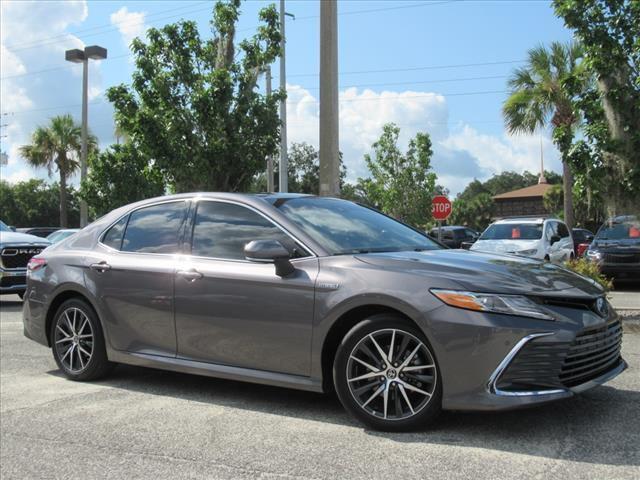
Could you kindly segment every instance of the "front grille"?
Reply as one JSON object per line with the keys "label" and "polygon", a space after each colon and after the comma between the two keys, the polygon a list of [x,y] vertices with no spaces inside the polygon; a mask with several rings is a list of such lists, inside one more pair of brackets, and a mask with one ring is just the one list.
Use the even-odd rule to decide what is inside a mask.
{"label": "front grille", "polygon": [[2,265],[5,269],[22,269],[26,268],[27,264],[32,257],[40,253],[45,247],[38,247],[26,246],[22,247],[18,246],[16,247],[4,247],[0,253],[0,257]]}
{"label": "front grille", "polygon": [[640,253],[605,253],[603,259],[605,263],[619,264],[640,263]]}
{"label": "front grille", "polygon": [[612,368],[618,365],[621,360],[620,356],[622,337],[622,327],[619,320],[599,328],[587,330],[577,335],[570,347],[559,374],[559,379],[565,387],[572,387],[587,382],[602,375]]}

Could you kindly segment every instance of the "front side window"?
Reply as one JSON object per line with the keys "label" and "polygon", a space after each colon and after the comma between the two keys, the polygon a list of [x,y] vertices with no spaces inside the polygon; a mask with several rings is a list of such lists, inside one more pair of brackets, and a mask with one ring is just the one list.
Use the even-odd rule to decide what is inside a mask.
{"label": "front side window", "polygon": [[171,254],[180,252],[179,242],[180,230],[185,218],[187,202],[181,201],[155,205],[139,209],[131,213],[122,243],[121,250],[129,252]]}
{"label": "front side window", "polygon": [[564,223],[558,223],[558,235],[562,238],[564,238],[569,237],[569,233],[568,229]]}
{"label": "front side window", "polygon": [[259,214],[243,206],[223,202],[201,201],[197,207],[195,224],[193,230],[192,255],[205,257],[234,260],[245,260],[244,249],[247,243],[256,240],[278,240],[291,252],[293,258],[308,256],[307,252],[278,227]]}
{"label": "front side window", "polygon": [[294,197],[275,200],[274,205],[280,212],[333,255],[390,251],[432,250],[443,248],[426,235],[374,210],[351,202],[338,199],[313,197]]}

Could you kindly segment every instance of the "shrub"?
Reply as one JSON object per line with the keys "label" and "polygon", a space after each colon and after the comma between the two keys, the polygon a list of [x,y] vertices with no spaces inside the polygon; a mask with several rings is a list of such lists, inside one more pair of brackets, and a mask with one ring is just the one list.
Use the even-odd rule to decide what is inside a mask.
{"label": "shrub", "polygon": [[592,279],[602,286],[607,291],[613,290],[613,281],[604,276],[600,271],[597,263],[584,258],[580,258],[565,262],[565,266],[571,270],[581,275]]}

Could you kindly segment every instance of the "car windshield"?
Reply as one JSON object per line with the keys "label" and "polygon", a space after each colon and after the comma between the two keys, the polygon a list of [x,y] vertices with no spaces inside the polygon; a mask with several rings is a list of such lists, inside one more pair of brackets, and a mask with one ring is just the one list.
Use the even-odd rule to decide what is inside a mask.
{"label": "car windshield", "polygon": [[4,232],[8,232],[12,230],[4,223],[5,222],[0,221],[0,231]]}
{"label": "car windshield", "polygon": [[479,240],[503,240],[507,239],[512,240],[533,240],[542,238],[543,226],[542,224],[525,223],[526,224],[506,223],[502,224],[495,224],[491,225],[485,230]]}
{"label": "car windshield", "polygon": [[285,199],[277,199],[274,204],[283,214],[333,255],[395,251],[413,251],[441,249],[443,248],[423,234],[397,221],[374,210],[351,202],[338,199],[311,197],[297,197]]}
{"label": "car windshield", "polygon": [[597,237],[598,240],[622,240],[631,239],[640,241],[640,222],[635,220],[631,221],[605,223],[598,232]]}

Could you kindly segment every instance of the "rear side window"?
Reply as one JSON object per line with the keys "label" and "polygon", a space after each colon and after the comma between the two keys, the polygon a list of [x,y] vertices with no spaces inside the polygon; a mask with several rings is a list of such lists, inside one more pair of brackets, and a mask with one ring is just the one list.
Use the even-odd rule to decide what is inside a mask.
{"label": "rear side window", "polygon": [[103,244],[117,250],[120,250],[122,242],[122,237],[129,217],[127,215],[114,224],[104,235],[102,241]]}
{"label": "rear side window", "polygon": [[220,202],[203,201],[198,204],[193,234],[192,255],[205,257],[236,260],[245,260],[244,249],[245,245],[254,240],[278,240],[292,253],[293,258],[309,255],[278,227],[257,213],[242,206]]}
{"label": "rear side window", "polygon": [[186,201],[161,204],[139,209],[131,213],[122,243],[122,251],[146,253],[161,253],[165,254],[176,253],[180,252],[179,241],[180,230],[185,219],[186,209]]}

